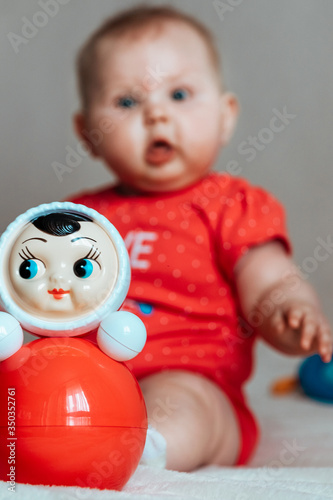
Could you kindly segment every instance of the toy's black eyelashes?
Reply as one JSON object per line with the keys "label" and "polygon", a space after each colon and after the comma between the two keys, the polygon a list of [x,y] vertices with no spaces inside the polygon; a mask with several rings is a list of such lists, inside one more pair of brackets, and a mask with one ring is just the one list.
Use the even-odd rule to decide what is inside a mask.
{"label": "toy's black eyelashes", "polygon": [[23,260],[36,259],[36,255],[35,257],[26,245],[25,249],[22,249],[20,253],[19,251],[19,255],[22,259]]}
{"label": "toy's black eyelashes", "polygon": [[[93,244],[87,255],[83,258],[88,259],[89,259],[97,261],[100,255],[101,255],[101,251],[99,251]],[[94,253],[91,253],[92,252]]]}
{"label": "toy's black eyelashes", "polygon": [[[85,257],[82,258],[87,259],[88,259],[96,261],[99,265],[98,258],[100,257],[101,253],[98,248],[93,245],[92,246]],[[32,253],[27,246],[25,248],[20,251],[18,255],[22,258],[23,261],[31,259],[37,259],[37,257],[33,254]]]}
{"label": "toy's black eyelashes", "polygon": [[93,245],[92,246],[91,248],[85,257],[83,257],[83,259],[87,259],[94,260],[98,265],[100,269],[102,268],[100,263],[98,259],[101,254],[101,251]]}

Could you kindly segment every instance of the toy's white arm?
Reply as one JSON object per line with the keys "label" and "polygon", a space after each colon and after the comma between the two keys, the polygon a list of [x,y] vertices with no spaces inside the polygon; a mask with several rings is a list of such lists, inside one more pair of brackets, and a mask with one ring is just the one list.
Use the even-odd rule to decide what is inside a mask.
{"label": "toy's white arm", "polygon": [[21,347],[23,343],[23,332],[19,322],[15,318],[9,314],[4,312],[0,312],[0,361],[3,361],[11,356],[18,351]]}
{"label": "toy's white arm", "polygon": [[110,357],[118,361],[126,361],[133,358],[142,351],[146,341],[146,329],[142,321],[135,315],[129,312],[123,311],[119,311],[110,314],[102,321],[98,329],[97,336],[97,342],[101,350]]}

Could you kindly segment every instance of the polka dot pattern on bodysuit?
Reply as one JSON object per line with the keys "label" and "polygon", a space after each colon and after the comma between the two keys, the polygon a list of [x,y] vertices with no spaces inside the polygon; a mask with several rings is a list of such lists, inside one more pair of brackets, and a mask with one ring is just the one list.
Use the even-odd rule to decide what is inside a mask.
{"label": "polka dot pattern on bodysuit", "polygon": [[264,189],[254,187],[242,179],[213,173],[203,181],[186,190],[169,194],[127,197],[112,188],[72,200],[98,210],[114,224],[126,242],[132,269],[132,279],[128,295],[129,302],[146,304],[147,308],[129,308],[131,312],[139,315],[146,325],[148,333],[148,340],[143,352],[127,364],[139,376],[144,376],[149,370],[153,373],[161,369],[178,367],[204,373],[221,385],[227,380],[232,380],[235,388],[241,385],[248,375],[250,370],[249,353],[253,340],[253,335],[239,337],[237,327],[238,321],[233,292],[233,273],[236,263],[255,245],[278,239],[288,248],[283,207]]}

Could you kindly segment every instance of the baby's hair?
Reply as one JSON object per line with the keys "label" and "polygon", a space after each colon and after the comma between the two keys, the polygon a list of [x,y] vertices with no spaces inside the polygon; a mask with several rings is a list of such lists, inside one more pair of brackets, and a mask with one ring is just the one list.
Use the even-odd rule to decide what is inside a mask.
{"label": "baby's hair", "polygon": [[30,221],[36,228],[43,232],[56,236],[65,236],[71,234],[80,230],[81,226],[78,221],[93,222],[91,218],[83,215],[79,215],[73,212],[54,212],[47,215],[40,216]]}
{"label": "baby's hair", "polygon": [[86,110],[89,106],[91,92],[96,82],[98,60],[96,48],[99,42],[106,37],[111,37],[118,38],[126,35],[134,36],[139,34],[148,27],[153,27],[158,28],[165,22],[172,21],[185,23],[197,32],[201,37],[206,45],[213,67],[219,78],[220,68],[219,54],[215,45],[212,33],[200,22],[189,14],[180,11],[168,6],[151,6],[141,5],[121,12],[115,16],[108,19],[93,33],[78,53],[77,62],[77,72],[79,92],[83,109]]}

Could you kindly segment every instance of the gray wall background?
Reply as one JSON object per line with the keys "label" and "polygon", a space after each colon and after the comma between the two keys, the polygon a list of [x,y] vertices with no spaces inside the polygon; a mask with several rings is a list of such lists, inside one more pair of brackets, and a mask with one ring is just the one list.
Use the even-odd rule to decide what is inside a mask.
{"label": "gray wall background", "polygon": [[[324,260],[315,259],[318,237],[325,241],[331,238],[333,201],[332,136],[333,94],[332,90],[333,2],[326,0],[223,0],[218,13],[212,0],[169,0],[146,2],[153,4],[167,3],[176,6],[197,16],[210,27],[222,52],[225,81],[228,89],[236,93],[241,103],[241,113],[237,130],[231,144],[221,154],[215,169],[224,170],[234,161],[241,175],[273,192],[285,204],[296,261],[317,289],[328,317],[333,323],[333,248]],[[111,177],[101,164],[81,155],[78,165],[59,182],[52,167],[54,160],[64,164],[68,148],[77,149],[78,141],[73,132],[71,118],[78,106],[74,70],[74,60],[77,50],[89,34],[107,16],[122,8],[137,4],[131,0],[0,0],[0,52],[1,62],[0,99],[1,103],[0,166],[0,232],[21,212],[40,203],[63,199],[71,193],[110,182]],[[288,119],[280,133],[267,131],[275,110],[282,113],[284,109],[295,118]],[[250,136],[258,138],[260,149],[251,154],[245,148]],[[27,34],[27,20],[40,26]],[[41,5],[53,5],[53,14],[46,14]],[[17,45],[14,51],[14,35],[24,38]]]}

